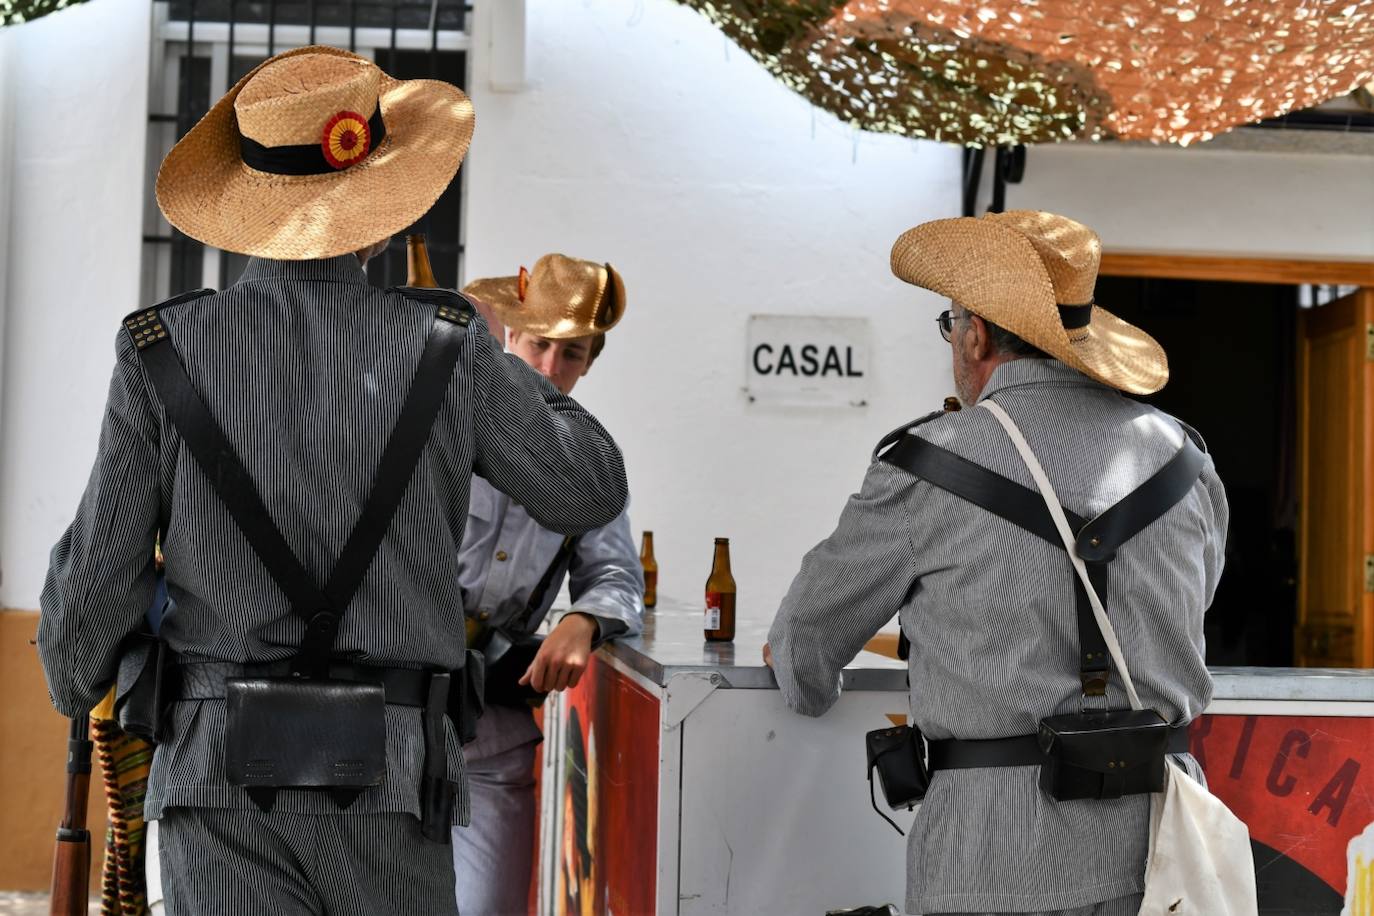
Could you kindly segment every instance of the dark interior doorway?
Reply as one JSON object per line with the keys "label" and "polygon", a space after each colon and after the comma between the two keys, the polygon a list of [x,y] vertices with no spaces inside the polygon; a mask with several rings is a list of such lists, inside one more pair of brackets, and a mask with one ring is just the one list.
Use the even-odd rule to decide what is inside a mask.
{"label": "dark interior doorway", "polygon": [[1287,666],[1293,664],[1293,643],[1297,609],[1296,394],[1296,336],[1299,288],[1292,286],[1223,282],[1103,277],[1098,280],[1097,303],[1152,334],[1168,352],[1171,380],[1160,393],[1143,399],[1195,427],[1205,438],[1227,492],[1231,513],[1225,567],[1213,605],[1206,618],[1207,662],[1212,665]]}

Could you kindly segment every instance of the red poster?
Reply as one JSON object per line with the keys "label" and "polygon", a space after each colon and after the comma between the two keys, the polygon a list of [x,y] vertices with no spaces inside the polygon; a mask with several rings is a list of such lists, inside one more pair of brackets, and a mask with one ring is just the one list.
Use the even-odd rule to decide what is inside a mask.
{"label": "red poster", "polygon": [[1258,874],[1260,909],[1338,915],[1344,906],[1346,916],[1374,916],[1374,719],[1366,718],[1207,715],[1192,726],[1192,752],[1203,765],[1211,791],[1249,826]]}
{"label": "red poster", "polygon": [[595,657],[578,687],[567,692],[564,704],[566,739],[560,777],[563,786],[562,835],[559,842],[559,870],[554,912],[560,916],[623,916],[654,912],[656,891],[657,783],[660,720],[658,698]]}

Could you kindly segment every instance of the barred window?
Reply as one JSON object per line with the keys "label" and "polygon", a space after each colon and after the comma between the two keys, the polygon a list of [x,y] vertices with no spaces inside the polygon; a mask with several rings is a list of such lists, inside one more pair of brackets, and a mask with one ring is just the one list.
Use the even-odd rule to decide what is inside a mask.
{"label": "barred window", "polygon": [[[221,289],[235,282],[246,264],[247,257],[211,248],[173,229],[159,213],[154,194],[156,172],[165,154],[235,82],[269,56],[296,47],[319,43],[344,48],[372,59],[389,74],[400,79],[433,78],[466,88],[471,4],[465,0],[366,0],[287,2],[283,0],[158,0],[154,5],[142,283],[143,301],[151,303],[199,286]],[[423,218],[406,232],[425,232],[434,273],[441,286],[456,287],[461,276],[462,238],[462,173]],[[369,281],[381,287],[402,284],[407,276],[404,232],[394,237],[386,252],[368,263]]]}

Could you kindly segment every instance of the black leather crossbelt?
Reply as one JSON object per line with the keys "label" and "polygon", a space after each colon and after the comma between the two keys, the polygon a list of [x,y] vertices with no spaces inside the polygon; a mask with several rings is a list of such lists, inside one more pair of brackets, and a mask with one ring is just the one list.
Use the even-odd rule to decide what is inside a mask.
{"label": "black leather crossbelt", "polygon": [[[932,772],[937,770],[994,767],[1040,766],[1045,760],[1037,735],[1024,735],[1007,738],[978,740],[966,739],[928,740],[928,769]],[[1166,750],[1170,755],[1189,752],[1188,726],[1171,727]]]}

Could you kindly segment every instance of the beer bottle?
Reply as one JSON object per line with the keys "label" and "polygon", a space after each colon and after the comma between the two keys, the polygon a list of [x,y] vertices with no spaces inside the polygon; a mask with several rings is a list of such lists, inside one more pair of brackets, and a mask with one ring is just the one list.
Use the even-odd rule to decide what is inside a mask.
{"label": "beer bottle", "polygon": [[705,639],[709,641],[732,641],[735,633],[736,583],[731,573],[729,551],[729,539],[716,537],[712,570],[706,584],[705,631]]}
{"label": "beer bottle", "polygon": [[407,286],[419,288],[437,288],[438,284],[432,272],[426,246],[424,234],[411,234],[407,237],[407,253],[408,257]]}
{"label": "beer bottle", "polygon": [[654,556],[653,541],[653,532],[646,530],[643,534],[640,558],[643,569],[644,581],[644,604],[647,609],[656,606],[656,589],[658,574],[658,565]]}

